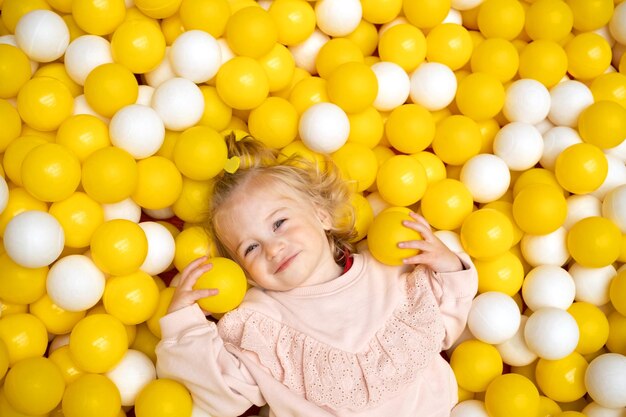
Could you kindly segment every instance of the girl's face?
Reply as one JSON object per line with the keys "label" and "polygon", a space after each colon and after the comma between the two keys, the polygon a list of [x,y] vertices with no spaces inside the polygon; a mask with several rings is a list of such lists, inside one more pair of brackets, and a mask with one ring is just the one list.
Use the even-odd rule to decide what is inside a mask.
{"label": "girl's face", "polygon": [[328,216],[285,186],[274,183],[264,185],[254,182],[245,185],[230,197],[217,214],[216,230],[225,246],[257,285],[268,290],[284,291],[303,286],[309,286],[329,281],[341,275],[341,268],[336,264],[325,232],[330,226]]}

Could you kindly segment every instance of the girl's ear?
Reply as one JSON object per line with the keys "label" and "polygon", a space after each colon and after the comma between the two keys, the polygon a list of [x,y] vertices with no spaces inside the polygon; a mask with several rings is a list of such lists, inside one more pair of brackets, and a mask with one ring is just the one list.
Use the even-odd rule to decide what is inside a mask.
{"label": "girl's ear", "polygon": [[326,231],[331,230],[333,225],[332,222],[332,218],[329,212],[328,211],[320,207],[316,207],[316,214],[318,219],[322,225],[324,230]]}

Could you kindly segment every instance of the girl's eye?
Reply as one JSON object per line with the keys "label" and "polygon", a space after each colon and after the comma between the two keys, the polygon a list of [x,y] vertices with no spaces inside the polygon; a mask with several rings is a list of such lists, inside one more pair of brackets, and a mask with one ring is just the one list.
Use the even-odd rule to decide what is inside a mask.
{"label": "girl's eye", "polygon": [[244,253],[244,257],[250,253],[257,245],[255,244],[251,244],[245,249]]}
{"label": "girl's eye", "polygon": [[286,220],[287,219],[281,219],[274,222],[273,226],[273,230],[277,230]]}

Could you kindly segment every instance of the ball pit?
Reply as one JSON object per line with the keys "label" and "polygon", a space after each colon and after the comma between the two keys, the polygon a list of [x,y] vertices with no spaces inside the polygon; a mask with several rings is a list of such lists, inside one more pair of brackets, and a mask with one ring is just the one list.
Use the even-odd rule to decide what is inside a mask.
{"label": "ball pit", "polygon": [[[213,243],[202,227],[213,180],[228,163],[222,135],[228,131],[249,132],[268,145],[320,161],[320,153],[332,156],[347,179],[355,181],[357,244],[370,247],[383,262],[399,264],[402,254],[387,247],[408,234],[399,223],[409,208],[424,215],[445,245],[471,255],[479,272],[479,288],[463,339],[447,352],[458,381],[460,403],[452,410],[453,417],[623,416],[626,405],[626,266],[626,1],[614,0],[315,0],[0,0],[0,371],[0,415],[183,417],[211,417],[198,407],[180,383],[156,377],[154,348],[161,335],[158,320],[166,313],[180,269],[201,255],[215,256]],[[246,287],[243,274],[233,283],[226,274],[217,279],[234,288],[230,297],[201,305],[220,314],[237,306]],[[245,415],[267,415],[267,410],[254,408]]]}

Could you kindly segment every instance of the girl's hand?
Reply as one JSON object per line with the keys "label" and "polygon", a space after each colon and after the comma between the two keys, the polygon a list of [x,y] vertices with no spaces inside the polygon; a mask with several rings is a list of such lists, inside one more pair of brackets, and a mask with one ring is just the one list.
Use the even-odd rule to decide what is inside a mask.
{"label": "girl's hand", "polygon": [[433,232],[429,224],[424,217],[411,211],[410,215],[414,221],[403,221],[404,226],[416,231],[421,235],[423,240],[415,240],[402,242],[398,243],[398,247],[406,249],[415,249],[421,251],[417,254],[402,261],[406,264],[423,264],[429,267],[436,272],[451,272],[463,270],[464,267],[458,256],[445,245]]}
{"label": "girl's hand", "polygon": [[[178,286],[176,288],[172,299],[167,311],[168,314],[194,304],[200,299],[218,294],[218,289],[200,289],[194,290],[193,286],[202,275],[212,269],[212,263],[204,263],[208,258],[204,256],[193,261],[183,269]],[[209,314],[209,312],[204,311],[205,314]]]}

